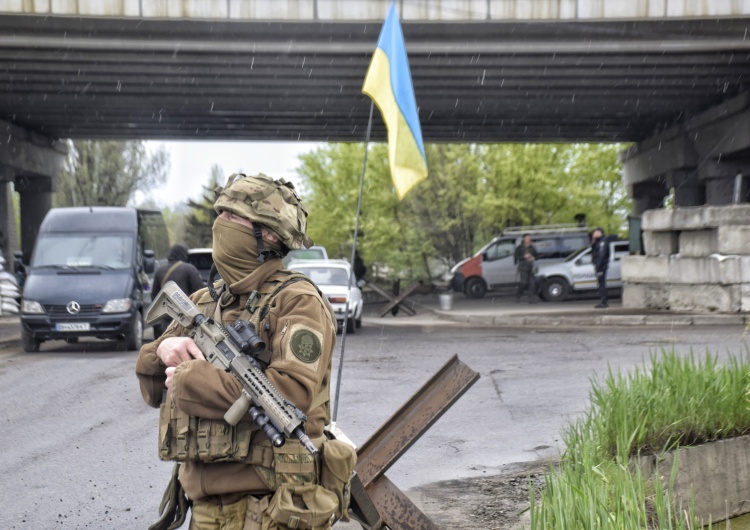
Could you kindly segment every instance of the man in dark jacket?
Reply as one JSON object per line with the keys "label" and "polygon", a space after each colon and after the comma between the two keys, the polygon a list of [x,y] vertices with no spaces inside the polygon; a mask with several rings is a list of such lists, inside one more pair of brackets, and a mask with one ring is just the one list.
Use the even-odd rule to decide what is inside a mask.
{"label": "man in dark jacket", "polygon": [[[152,288],[152,299],[155,299],[158,293],[165,284],[169,281],[174,281],[185,294],[190,295],[196,291],[204,287],[204,283],[197,268],[188,262],[188,250],[186,246],[179,244],[175,244],[170,249],[168,256],[168,262],[157,269],[155,273]],[[171,321],[171,319],[167,318],[153,326],[155,339],[162,335]]]}
{"label": "man in dark jacket", "polygon": [[536,300],[535,287],[535,260],[538,259],[538,253],[532,242],[532,238],[530,234],[524,234],[521,244],[516,247],[514,255],[514,261],[517,266],[519,277],[519,281],[516,294],[516,303],[520,302],[522,294],[527,291],[528,302],[533,304]]}
{"label": "man in dark jacket", "polygon": [[601,301],[594,308],[608,308],[608,296],[606,284],[606,278],[610,257],[609,237],[605,237],[604,229],[597,228],[593,231],[591,240],[592,256],[592,261],[596,275],[598,287],[598,291]]}

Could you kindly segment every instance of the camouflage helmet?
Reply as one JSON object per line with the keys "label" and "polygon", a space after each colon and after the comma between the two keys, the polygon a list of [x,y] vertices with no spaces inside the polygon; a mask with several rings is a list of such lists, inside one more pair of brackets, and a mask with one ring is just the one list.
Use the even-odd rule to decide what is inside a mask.
{"label": "camouflage helmet", "polygon": [[247,176],[243,174],[232,174],[224,187],[219,186],[215,187],[216,199],[213,207],[219,214],[223,211],[228,211],[260,225],[273,232],[289,250],[312,246],[313,242],[306,234],[306,220],[308,213],[296,192],[293,184],[282,178],[277,180],[261,173],[254,176]]}

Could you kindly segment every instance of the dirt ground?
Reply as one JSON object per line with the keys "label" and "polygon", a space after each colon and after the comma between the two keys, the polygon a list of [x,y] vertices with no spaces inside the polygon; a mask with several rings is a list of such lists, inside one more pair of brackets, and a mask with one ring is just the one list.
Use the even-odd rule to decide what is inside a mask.
{"label": "dirt ground", "polygon": [[421,496],[424,511],[439,528],[458,530],[517,530],[528,528],[529,486],[533,487],[537,495],[544,487],[544,477],[550,468],[550,462],[534,462],[512,466],[507,472],[500,475],[470,479],[445,481],[433,484],[417,489]]}

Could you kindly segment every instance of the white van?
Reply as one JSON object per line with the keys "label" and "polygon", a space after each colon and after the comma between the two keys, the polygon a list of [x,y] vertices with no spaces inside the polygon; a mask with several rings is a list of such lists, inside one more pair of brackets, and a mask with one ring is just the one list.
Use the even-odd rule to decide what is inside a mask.
{"label": "white van", "polygon": [[519,227],[505,231],[503,235],[493,239],[472,256],[460,262],[452,268],[447,279],[454,291],[463,292],[470,298],[482,298],[491,289],[515,284],[518,280],[517,265],[514,260],[515,249],[521,242],[523,235],[527,233],[532,236],[533,244],[539,254],[536,264],[559,262],[572,252],[589,245],[589,233],[586,227],[566,225],[539,226]]}

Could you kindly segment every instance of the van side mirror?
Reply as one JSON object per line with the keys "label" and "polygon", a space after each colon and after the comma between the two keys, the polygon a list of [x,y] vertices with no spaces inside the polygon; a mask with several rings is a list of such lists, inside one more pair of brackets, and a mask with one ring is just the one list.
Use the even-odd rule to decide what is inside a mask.
{"label": "van side mirror", "polygon": [[155,251],[148,249],[144,251],[144,262],[143,266],[145,274],[150,274],[154,273],[155,269],[156,260],[155,259]]}

